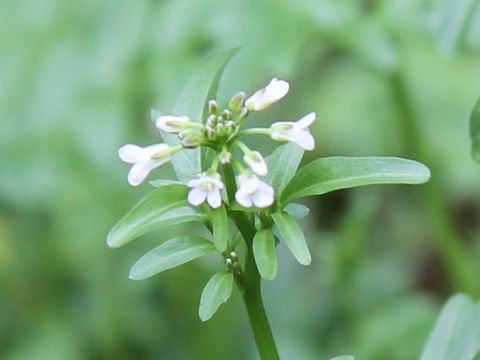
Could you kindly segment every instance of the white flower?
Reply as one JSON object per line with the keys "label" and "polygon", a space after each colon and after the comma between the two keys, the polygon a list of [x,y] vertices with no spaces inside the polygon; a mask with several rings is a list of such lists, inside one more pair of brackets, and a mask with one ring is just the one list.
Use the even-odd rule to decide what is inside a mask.
{"label": "white flower", "polygon": [[235,197],[238,203],[244,207],[251,207],[253,205],[259,208],[264,208],[268,207],[273,204],[274,200],[274,190],[271,186],[264,182],[258,179],[254,174],[248,173],[244,173],[238,177],[239,187],[235,194]]}
{"label": "white flower", "polygon": [[306,150],[313,150],[315,146],[315,139],[307,129],[314,121],[316,117],[316,113],[312,112],[301,118],[295,122],[279,122],[273,123],[270,127],[272,131],[270,135],[273,140],[278,141],[287,141],[295,143]]}
{"label": "white flower", "polygon": [[118,149],[118,154],[121,160],[128,163],[133,164],[128,173],[127,179],[129,184],[133,186],[136,186],[141,184],[152,170],[161,166],[167,163],[171,160],[170,147],[165,144],[157,144],[145,147],[141,147],[133,144],[127,144]]}
{"label": "white flower", "polygon": [[155,121],[155,123],[157,128],[168,133],[176,134],[182,131],[186,128],[190,128],[192,123],[188,116],[181,116],[165,115],[163,116],[159,116]]}
{"label": "white flower", "polygon": [[254,173],[260,176],[266,176],[268,173],[268,168],[266,163],[264,159],[261,154],[257,151],[250,151],[250,152],[244,154],[243,160],[250,168]]}
{"label": "white flower", "polygon": [[206,200],[209,205],[213,208],[217,208],[221,206],[222,200],[220,191],[224,188],[224,185],[219,174],[215,172],[207,172],[199,175],[197,179],[190,180],[187,184],[191,189],[188,194],[188,200],[192,205],[197,206],[204,202]]}
{"label": "white flower", "polygon": [[265,87],[258,90],[250,97],[246,100],[245,104],[248,109],[252,111],[260,111],[266,109],[267,107],[283,98],[289,91],[289,83],[283,80],[279,80],[274,77]]}

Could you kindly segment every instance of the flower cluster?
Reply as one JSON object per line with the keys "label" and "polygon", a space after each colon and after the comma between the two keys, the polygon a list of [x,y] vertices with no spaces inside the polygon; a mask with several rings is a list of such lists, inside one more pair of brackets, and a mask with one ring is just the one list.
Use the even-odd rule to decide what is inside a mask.
{"label": "flower cluster", "polygon": [[[221,109],[215,99],[208,102],[208,116],[203,124],[194,122],[187,116],[162,115],[155,119],[155,126],[163,132],[177,135],[181,144],[177,146],[170,146],[163,143],[142,147],[132,144],[127,144],[121,147],[118,152],[120,159],[132,165],[127,178],[130,185],[135,186],[141,184],[152,170],[169,162],[173,154],[181,150],[206,146],[216,150],[216,156],[210,168],[187,183],[191,189],[188,194],[188,201],[196,207],[206,201],[213,209],[222,205],[222,192],[225,186],[218,171],[219,164],[232,164],[238,169],[236,199],[241,206],[264,208],[271,206],[274,201],[274,189],[259,178],[268,174],[268,167],[261,153],[251,149],[238,139],[246,134],[260,134],[269,135],[274,141],[295,143],[306,150],[313,150],[315,141],[308,128],[315,120],[316,114],[312,112],[304,116],[295,122],[282,121],[273,123],[269,128],[252,128],[241,131],[241,125],[250,112],[262,111],[285,96],[289,90],[288,82],[274,78],[265,87],[258,90],[247,99],[245,92],[239,92],[232,97],[225,108]],[[233,158],[234,146],[243,151],[243,163]]]}

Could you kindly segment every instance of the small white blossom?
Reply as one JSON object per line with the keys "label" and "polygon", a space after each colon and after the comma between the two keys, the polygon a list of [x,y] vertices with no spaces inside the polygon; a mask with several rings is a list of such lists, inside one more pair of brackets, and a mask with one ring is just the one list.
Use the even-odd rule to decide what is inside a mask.
{"label": "small white blossom", "polygon": [[244,173],[238,177],[239,187],[235,194],[235,197],[238,203],[244,207],[252,207],[253,205],[259,208],[264,208],[268,207],[273,204],[274,200],[274,190],[271,186],[264,182],[258,179],[254,174],[248,173]]}
{"label": "small white blossom", "polygon": [[133,144],[127,144],[118,149],[118,154],[121,160],[128,163],[133,164],[128,173],[127,179],[129,184],[133,186],[137,186],[141,184],[152,170],[161,166],[171,161],[170,148],[167,144],[157,144],[145,147],[141,147]]}
{"label": "small white blossom", "polygon": [[315,139],[307,129],[314,121],[316,117],[315,112],[311,112],[301,118],[295,122],[279,122],[273,123],[270,127],[272,131],[270,135],[273,140],[278,141],[287,141],[295,143],[306,150],[313,150],[315,146]]}
{"label": "small white blossom", "polygon": [[188,116],[181,116],[165,115],[163,116],[159,116],[155,121],[156,127],[161,130],[169,133],[176,134],[186,129],[184,128],[189,128],[192,123]]}
{"label": "small white blossom", "polygon": [[266,176],[268,173],[268,168],[266,163],[262,155],[257,151],[250,151],[250,152],[244,154],[243,160],[250,168],[254,173],[260,176]]}
{"label": "small white blossom", "polygon": [[283,98],[289,91],[289,83],[284,80],[279,80],[274,77],[265,87],[258,90],[250,97],[246,100],[245,104],[248,109],[252,111],[260,111],[266,109],[267,107]]}
{"label": "small white blossom", "polygon": [[222,201],[221,192],[220,192],[224,187],[224,185],[219,174],[215,172],[205,172],[207,173],[200,174],[198,178],[189,181],[186,185],[192,188],[188,194],[188,200],[192,205],[197,206],[204,202],[206,200],[209,205],[213,208],[217,208],[221,206]]}

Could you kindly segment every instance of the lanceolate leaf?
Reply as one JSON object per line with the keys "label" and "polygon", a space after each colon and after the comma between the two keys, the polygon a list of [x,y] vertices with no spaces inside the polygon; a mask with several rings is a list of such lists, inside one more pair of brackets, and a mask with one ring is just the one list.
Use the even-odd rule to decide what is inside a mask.
{"label": "lanceolate leaf", "polygon": [[[173,220],[168,216],[162,216],[170,210],[180,207],[189,205],[186,199],[188,190],[188,186],[177,184],[171,184],[160,187],[153,191],[138,203],[135,207],[116,223],[107,236],[107,242],[108,246],[116,248],[124,245],[133,239],[141,235],[164,226],[169,225],[168,222]],[[185,221],[191,221],[191,218]],[[193,216],[190,212],[189,216]]]}
{"label": "lanceolate leaf", "polygon": [[475,105],[472,111],[470,119],[470,133],[472,144],[472,156],[475,161],[480,162],[480,98]]}
{"label": "lanceolate leaf", "polygon": [[350,355],[343,355],[345,356],[340,356],[330,359],[331,360],[354,360],[354,357]]}
{"label": "lanceolate leaf", "polygon": [[303,149],[297,145],[292,143],[288,143],[279,147],[269,156],[266,159],[269,170],[269,174],[266,178],[267,183],[270,183],[274,188],[277,194],[280,194],[285,187],[293,177],[300,163],[304,153]]}
{"label": "lanceolate leaf", "polygon": [[225,207],[223,205],[217,209],[212,209],[211,214],[211,220],[213,228],[214,243],[218,250],[223,252],[226,249],[228,240],[228,220],[227,213]]}
{"label": "lanceolate leaf", "polygon": [[206,285],[201,295],[199,310],[199,315],[202,321],[207,321],[213,316],[221,304],[227,301],[231,294],[233,286],[233,274],[230,272],[221,272],[212,276]]}
{"label": "lanceolate leaf", "polygon": [[272,217],[279,231],[282,238],[285,242],[292,253],[299,263],[303,265],[309,265],[311,262],[311,256],[303,233],[298,223],[294,220],[292,216],[284,212],[283,213],[277,212],[279,213],[273,213]]}
{"label": "lanceolate leaf", "polygon": [[459,294],[452,297],[444,307],[423,351],[421,360],[473,360],[480,352],[480,303],[474,304],[467,296]]}
{"label": "lanceolate leaf", "polygon": [[207,239],[199,236],[184,236],[171,239],[150,251],[137,261],[130,270],[130,278],[134,280],[141,280],[147,278],[156,274],[183,264],[207,254],[215,251],[215,247],[213,243]]}
{"label": "lanceolate leaf", "polygon": [[260,274],[264,279],[269,280],[274,280],[277,270],[277,260],[275,250],[275,242],[273,233],[271,229],[260,229],[255,235],[253,241],[253,252],[255,259],[256,264]]}
{"label": "lanceolate leaf", "polygon": [[430,171],[426,166],[416,161],[392,157],[330,157],[316,160],[301,168],[298,173],[294,176],[281,195],[282,204],[286,204],[296,199],[307,196],[314,195],[319,195],[341,189],[374,184],[418,184],[426,182],[430,177]]}
{"label": "lanceolate leaf", "polygon": [[[207,101],[216,97],[220,77],[227,63],[238,50],[238,48],[228,50],[215,53],[204,61],[198,68],[188,81],[186,85],[177,99],[173,108],[173,115],[188,115],[192,121],[200,123],[204,120]],[[180,181],[187,181],[194,177],[201,172],[203,164],[211,164],[213,154],[211,150],[203,146],[201,151],[199,148],[180,151],[173,155],[172,162],[178,177]],[[165,143],[174,146],[180,143],[177,135],[162,133]]]}

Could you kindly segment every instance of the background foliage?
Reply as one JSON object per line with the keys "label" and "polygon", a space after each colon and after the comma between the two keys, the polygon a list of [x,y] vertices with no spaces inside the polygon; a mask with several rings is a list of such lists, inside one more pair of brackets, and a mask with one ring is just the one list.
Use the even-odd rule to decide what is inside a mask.
{"label": "background foliage", "polygon": [[[432,181],[420,187],[382,186],[335,192],[309,201],[312,213],[303,223],[313,258],[311,267],[300,267],[284,247],[279,248],[279,266],[276,281],[264,285],[264,296],[281,355],[287,359],[323,359],[350,352],[358,359],[417,359],[446,297],[460,290],[478,299],[480,167],[471,160],[467,117],[480,93],[479,16],[477,1],[378,0],[367,1],[299,0],[223,2],[216,0],[114,1],[8,0],[0,2],[0,357],[4,359],[215,359],[233,354],[232,358],[255,358],[255,349],[238,293],[208,323],[201,323],[196,313],[201,291],[213,269],[222,268],[216,259],[208,258],[143,282],[128,280],[128,269],[149,245],[152,249],[161,239],[189,232],[184,227],[147,235],[117,251],[106,248],[105,237],[112,224],[149,190],[149,184],[133,190],[125,181],[127,166],[117,158],[116,149],[127,141],[147,145],[160,140],[149,118],[150,107],[170,112],[175,97],[201,58],[217,50],[239,45],[243,48],[227,68],[220,89],[224,101],[241,88],[251,93],[275,75],[291,82],[291,94],[279,104],[249,120],[265,125],[278,120],[294,120],[311,110],[319,115],[313,130],[318,146],[303,162],[327,155],[366,156],[378,155],[410,157],[425,162],[432,170]],[[270,153],[273,143],[249,144]],[[152,178],[163,176],[170,170],[157,170]]]}

